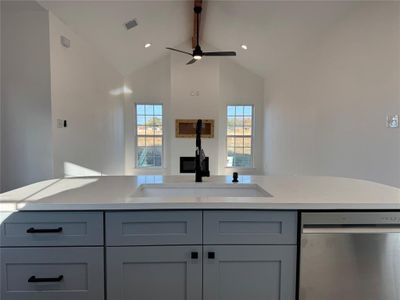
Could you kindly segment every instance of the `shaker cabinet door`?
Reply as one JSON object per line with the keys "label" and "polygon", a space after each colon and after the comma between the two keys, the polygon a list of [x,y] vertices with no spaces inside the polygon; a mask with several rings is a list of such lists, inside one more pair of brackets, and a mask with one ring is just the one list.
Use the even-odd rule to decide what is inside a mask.
{"label": "shaker cabinet door", "polygon": [[204,300],[294,300],[296,283],[295,277],[296,271],[296,246],[208,246],[204,248],[204,258],[203,278]]}
{"label": "shaker cabinet door", "polygon": [[202,277],[202,251],[201,246],[151,246],[149,247],[111,247],[107,248],[107,289],[108,299],[117,300],[163,300],[167,299],[180,300],[202,300],[202,291],[201,287]]}

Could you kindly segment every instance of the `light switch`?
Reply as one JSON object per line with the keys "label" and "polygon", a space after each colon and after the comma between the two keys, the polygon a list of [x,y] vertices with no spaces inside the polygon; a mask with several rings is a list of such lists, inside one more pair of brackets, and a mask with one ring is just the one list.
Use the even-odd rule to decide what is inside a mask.
{"label": "light switch", "polygon": [[397,114],[393,115],[388,115],[387,118],[387,127],[390,128],[399,128],[399,115]]}
{"label": "light switch", "polygon": [[64,126],[64,120],[60,119],[57,119],[57,128],[63,128]]}

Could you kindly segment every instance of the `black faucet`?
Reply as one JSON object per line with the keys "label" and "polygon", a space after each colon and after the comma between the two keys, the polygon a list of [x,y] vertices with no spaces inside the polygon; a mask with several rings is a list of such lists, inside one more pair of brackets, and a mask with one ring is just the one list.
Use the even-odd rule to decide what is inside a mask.
{"label": "black faucet", "polygon": [[203,125],[201,120],[200,118],[197,122],[196,127],[196,142],[195,163],[195,181],[198,182],[202,182],[202,177],[205,176],[209,178],[210,174],[209,170],[204,170],[204,165],[203,163],[205,159],[205,155],[203,149],[202,151],[201,142],[201,133]]}

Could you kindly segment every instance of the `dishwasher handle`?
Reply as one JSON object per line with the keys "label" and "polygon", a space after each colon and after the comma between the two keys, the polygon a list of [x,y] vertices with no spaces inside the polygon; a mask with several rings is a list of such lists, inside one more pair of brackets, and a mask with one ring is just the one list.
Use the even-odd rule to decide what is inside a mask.
{"label": "dishwasher handle", "polygon": [[336,224],[321,224],[313,225],[308,224],[303,226],[302,231],[303,234],[377,234],[396,233],[400,233],[400,224],[342,224],[344,225]]}

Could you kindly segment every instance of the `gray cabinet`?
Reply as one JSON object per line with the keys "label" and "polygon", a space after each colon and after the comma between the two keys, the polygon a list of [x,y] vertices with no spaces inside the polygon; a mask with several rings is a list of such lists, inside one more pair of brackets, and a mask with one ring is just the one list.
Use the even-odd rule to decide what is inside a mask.
{"label": "gray cabinet", "polygon": [[6,300],[103,300],[106,294],[109,300],[295,300],[295,292],[297,225],[297,213],[291,212],[246,210],[242,211],[217,210],[213,211],[145,211],[81,212],[21,212],[9,215],[0,213],[0,298]]}
{"label": "gray cabinet", "polygon": [[4,248],[0,249],[0,262],[1,270],[0,277],[1,295],[0,299],[9,300],[96,300],[100,300],[104,299],[103,285],[104,281],[103,252],[103,248],[97,247],[75,247],[63,248],[53,247],[49,248],[43,247],[41,248]]}
{"label": "gray cabinet", "polygon": [[0,247],[11,247],[62,246],[86,246],[103,245],[103,214],[100,212],[19,212],[10,214],[0,214]]}
{"label": "gray cabinet", "polygon": [[10,214],[0,212],[0,300],[12,300],[104,300],[103,212],[17,212]]}
{"label": "gray cabinet", "polygon": [[204,300],[295,300],[296,275],[296,246],[204,246],[204,253],[203,280]]}
{"label": "gray cabinet", "polygon": [[202,259],[201,246],[163,246],[143,247],[139,246],[137,247],[111,247],[107,248],[107,298],[113,300],[163,300],[167,299],[180,300],[202,300]]}
{"label": "gray cabinet", "polygon": [[262,245],[279,244],[296,244],[297,236],[297,212],[267,211],[255,211],[204,211],[204,244],[233,244],[237,245],[244,244],[258,244]]}
{"label": "gray cabinet", "polygon": [[140,245],[146,246],[151,245],[177,245],[202,244],[202,211],[138,211],[134,212],[130,212],[112,212],[106,213],[106,242],[107,246],[117,246]]}
{"label": "gray cabinet", "polygon": [[201,212],[179,211],[170,211],[156,212],[111,212],[106,214],[107,268],[107,299],[118,300],[156,300],[161,299],[190,300],[295,300],[297,216],[296,212],[240,211],[205,211],[201,221]]}

